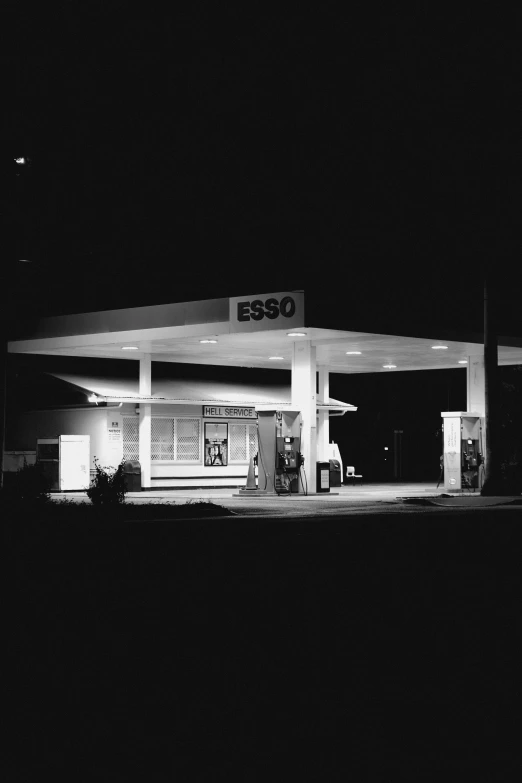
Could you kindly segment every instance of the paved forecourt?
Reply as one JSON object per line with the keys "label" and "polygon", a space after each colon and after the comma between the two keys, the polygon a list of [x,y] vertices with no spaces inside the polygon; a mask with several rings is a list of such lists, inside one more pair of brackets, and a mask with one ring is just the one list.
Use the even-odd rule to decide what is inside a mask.
{"label": "paved forecourt", "polygon": [[[522,505],[514,506],[512,498],[482,498],[478,492],[449,497],[434,483],[390,483],[347,486],[332,488],[330,493],[307,495],[237,497],[237,488],[159,490],[127,493],[125,502],[135,504],[166,504],[181,505],[191,502],[205,501],[224,506],[239,515],[287,516],[307,516],[321,514],[404,512],[440,510],[444,507],[459,508],[481,508],[492,505],[499,508],[510,509],[522,514]],[[79,502],[89,502],[85,492],[54,493],[52,497],[58,501],[62,498],[73,499]],[[517,500],[522,504],[522,497]]]}

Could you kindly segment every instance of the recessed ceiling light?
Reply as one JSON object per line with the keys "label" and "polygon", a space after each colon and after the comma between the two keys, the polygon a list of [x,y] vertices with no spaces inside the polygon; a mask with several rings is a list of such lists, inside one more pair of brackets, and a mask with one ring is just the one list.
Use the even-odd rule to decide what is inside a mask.
{"label": "recessed ceiling light", "polygon": [[202,339],[198,342],[208,344],[213,344],[217,343],[217,340],[213,339]]}
{"label": "recessed ceiling light", "polygon": [[346,355],[361,355],[361,351],[348,351],[347,350]]}
{"label": "recessed ceiling light", "polygon": [[432,346],[432,349],[437,350],[444,350],[448,348],[448,346],[444,345],[436,345]]}
{"label": "recessed ceiling light", "polygon": [[139,347],[137,346],[124,346],[123,345],[122,350],[139,350]]}
{"label": "recessed ceiling light", "polygon": [[389,369],[396,368],[396,365],[390,364],[385,364],[387,365],[383,365],[383,367]]}
{"label": "recessed ceiling light", "polygon": [[303,336],[307,336],[307,334],[302,332],[291,332],[286,334],[288,335],[286,336],[292,337]]}
{"label": "recessed ceiling light", "polygon": [[284,360],[284,357],[280,356],[270,356],[269,359],[272,360]]}
{"label": "recessed ceiling light", "polygon": [[461,364],[466,364],[469,362],[466,360],[459,360],[458,363]]}

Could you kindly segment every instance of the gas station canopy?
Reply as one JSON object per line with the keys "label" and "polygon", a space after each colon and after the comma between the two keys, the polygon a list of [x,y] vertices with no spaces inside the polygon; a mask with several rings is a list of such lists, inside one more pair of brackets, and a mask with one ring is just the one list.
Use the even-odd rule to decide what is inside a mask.
{"label": "gas station canopy", "polygon": [[[309,340],[316,351],[316,365],[334,373],[370,373],[457,368],[466,366],[468,356],[483,353],[482,338],[454,334],[450,340],[440,334],[418,337],[350,331],[350,312],[343,315],[347,329],[331,328],[328,317],[321,323],[306,316],[304,291],[264,294],[68,315],[41,319],[34,333],[9,342],[9,352],[118,359],[138,359],[148,356],[154,361],[180,363],[290,370],[292,365],[293,343]],[[522,364],[522,340],[499,338],[498,361],[500,365]]]}
{"label": "gas station canopy", "polygon": [[[225,402],[224,416],[234,419],[236,406],[249,402],[252,419],[255,411],[258,452],[266,464],[259,469],[273,492],[280,492],[273,478],[282,473],[296,481],[302,466],[308,466],[306,492],[321,491],[323,478],[320,468],[330,455],[329,416],[358,410],[355,406],[329,397],[329,373],[383,373],[420,370],[464,369],[467,389],[467,410],[459,419],[473,417],[479,431],[485,414],[485,376],[483,337],[439,332],[409,335],[373,333],[352,328],[350,311],[318,306],[313,294],[306,308],[303,290],[272,293],[43,318],[32,333],[9,342],[9,352],[61,356],[139,360],[139,382],[116,385],[110,377],[91,379],[61,375],[62,379],[88,391],[101,393],[107,404],[116,403],[127,418],[134,408],[134,429],[141,469],[141,486],[151,488],[156,481],[217,481],[215,470],[226,481],[228,438],[205,441],[208,452],[203,467],[199,450],[193,466],[167,458],[165,466],[153,460],[152,444],[159,448],[153,437],[153,422],[157,430],[165,406],[189,406],[194,443],[201,448],[201,426],[227,429],[225,423],[209,421],[217,416],[216,402]],[[291,387],[285,390],[225,388],[218,370],[208,385],[170,380],[164,387],[153,378],[153,362],[286,370],[291,372]],[[498,361],[500,365],[522,364],[522,340],[499,338]],[[478,462],[478,453],[485,454],[485,432],[475,439],[472,452],[465,450],[466,458]],[[456,415],[448,420],[456,433],[460,426]],[[452,443],[448,453],[454,462],[456,453]]]}

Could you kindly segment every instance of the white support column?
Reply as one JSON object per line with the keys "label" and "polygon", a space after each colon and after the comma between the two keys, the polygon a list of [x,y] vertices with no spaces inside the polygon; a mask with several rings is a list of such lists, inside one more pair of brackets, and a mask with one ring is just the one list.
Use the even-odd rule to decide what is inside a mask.
{"label": "white support column", "polygon": [[[317,460],[324,461],[329,459],[329,453],[328,449],[329,443],[329,411],[325,410],[320,410],[318,414],[317,447]],[[320,365],[318,369],[319,382],[318,395],[327,404],[329,397],[329,372],[327,367]]]}
{"label": "white support column", "polygon": [[[139,434],[139,459],[141,466],[141,481],[142,487],[147,489],[151,487],[151,403],[140,403]],[[139,394],[145,396],[151,396],[152,392],[151,387],[151,356],[149,354],[140,359],[139,378]]]}
{"label": "white support column", "polygon": [[301,412],[302,418],[301,441],[301,450],[305,460],[304,468],[309,493],[316,493],[317,432],[316,413],[317,409],[316,390],[316,369],[315,348],[308,339],[302,342],[294,342],[293,349],[291,388],[292,408]]}

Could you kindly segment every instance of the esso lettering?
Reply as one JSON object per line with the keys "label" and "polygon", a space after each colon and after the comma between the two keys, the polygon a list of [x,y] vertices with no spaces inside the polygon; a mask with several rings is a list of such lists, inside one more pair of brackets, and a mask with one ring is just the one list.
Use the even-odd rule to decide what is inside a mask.
{"label": "esso lettering", "polygon": [[263,301],[259,299],[248,301],[238,302],[237,307],[237,319],[244,322],[249,320],[260,321],[266,318],[272,320],[277,319],[281,314],[283,317],[290,318],[295,314],[296,308],[295,300],[289,296],[285,296],[279,301],[272,297]]}

